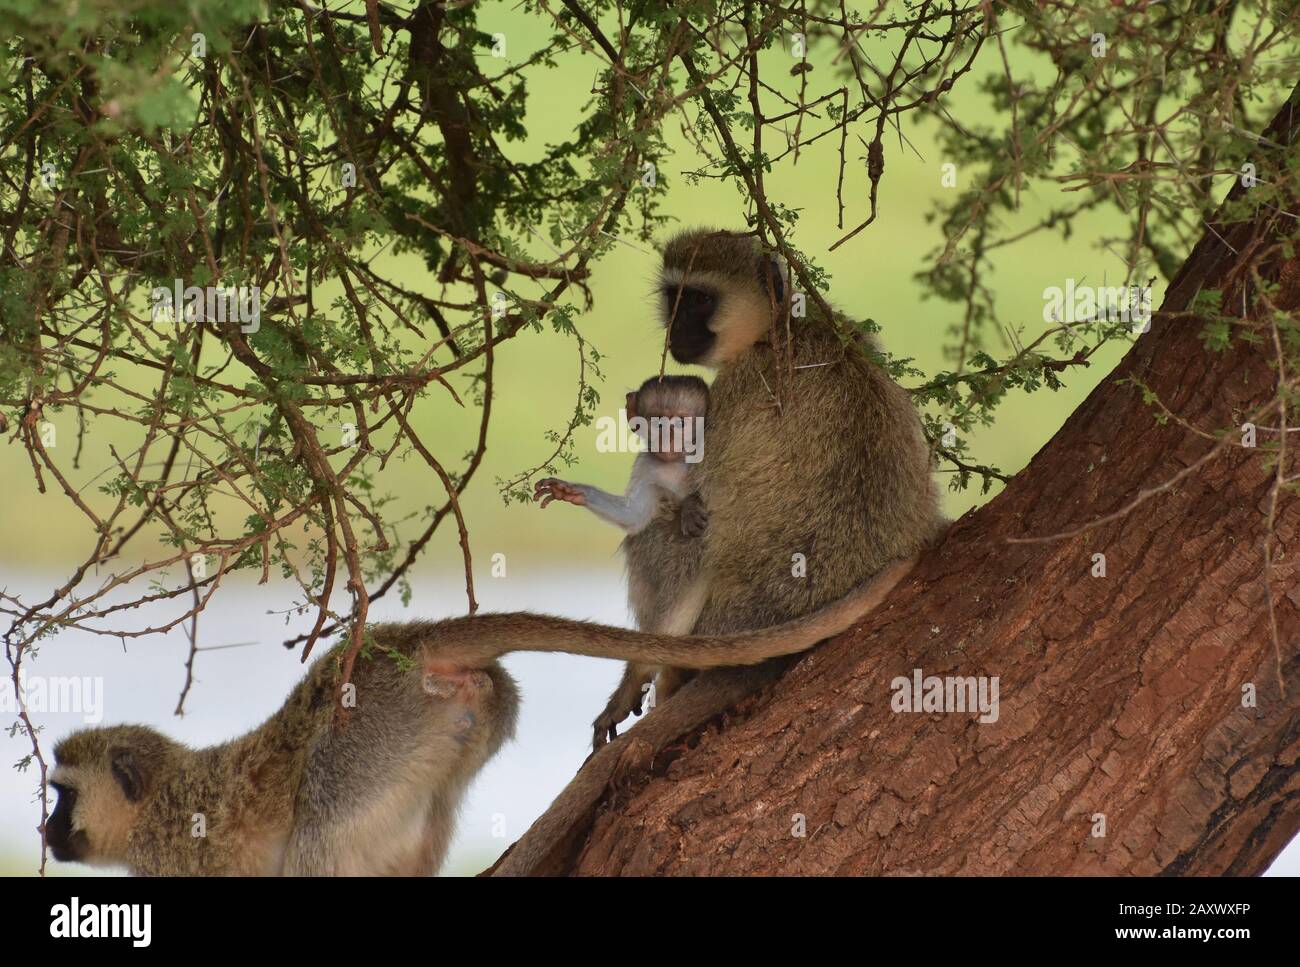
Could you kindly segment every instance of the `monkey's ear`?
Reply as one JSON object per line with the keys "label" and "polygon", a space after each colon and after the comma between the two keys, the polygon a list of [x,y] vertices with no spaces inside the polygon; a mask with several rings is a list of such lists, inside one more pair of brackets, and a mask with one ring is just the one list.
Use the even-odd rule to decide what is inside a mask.
{"label": "monkey's ear", "polygon": [[629,392],[626,394],[625,407],[627,418],[630,420],[637,416],[637,396],[636,392]]}
{"label": "monkey's ear", "polygon": [[145,790],[145,777],[132,751],[126,747],[118,746],[110,750],[109,757],[112,776],[121,788],[127,800],[134,803],[141,799]]}

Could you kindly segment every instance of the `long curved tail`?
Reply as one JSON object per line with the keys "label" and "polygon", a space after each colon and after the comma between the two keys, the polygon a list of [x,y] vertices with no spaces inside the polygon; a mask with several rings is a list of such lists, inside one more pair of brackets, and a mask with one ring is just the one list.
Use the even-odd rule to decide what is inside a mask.
{"label": "long curved tail", "polygon": [[757,664],[767,659],[799,652],[842,631],[874,609],[916,563],[916,556],[888,565],[867,584],[809,615],[757,631],[715,636],[682,636],[654,634],[525,612],[476,615],[436,622],[420,638],[431,654],[454,663],[474,666],[515,651],[558,652],[693,669]]}

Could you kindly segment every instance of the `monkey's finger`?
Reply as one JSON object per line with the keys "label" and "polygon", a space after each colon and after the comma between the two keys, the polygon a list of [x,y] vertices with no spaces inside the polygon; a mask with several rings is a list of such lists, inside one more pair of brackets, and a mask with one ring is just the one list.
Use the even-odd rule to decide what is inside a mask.
{"label": "monkey's finger", "polygon": [[555,494],[549,494],[545,496],[541,503],[541,508],[544,509],[555,499]]}

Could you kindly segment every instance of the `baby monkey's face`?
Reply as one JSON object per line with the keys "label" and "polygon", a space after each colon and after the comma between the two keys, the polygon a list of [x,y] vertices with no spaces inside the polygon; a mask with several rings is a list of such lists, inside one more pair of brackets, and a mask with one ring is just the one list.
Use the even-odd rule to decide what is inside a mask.
{"label": "baby monkey's face", "polygon": [[679,410],[664,410],[629,417],[629,427],[645,441],[647,451],[654,459],[667,463],[687,461],[696,462],[703,447],[703,413],[697,411]]}
{"label": "baby monkey's face", "polygon": [[665,463],[696,463],[703,459],[704,420],[708,407],[708,394],[703,382],[694,377],[665,377],[661,380],[648,380],[638,391],[627,394],[626,406],[629,428],[645,442],[647,453],[655,460]]}
{"label": "baby monkey's face", "polygon": [[681,462],[698,449],[703,414],[684,412],[666,412],[651,417],[647,430],[649,450],[656,459],[665,462]]}

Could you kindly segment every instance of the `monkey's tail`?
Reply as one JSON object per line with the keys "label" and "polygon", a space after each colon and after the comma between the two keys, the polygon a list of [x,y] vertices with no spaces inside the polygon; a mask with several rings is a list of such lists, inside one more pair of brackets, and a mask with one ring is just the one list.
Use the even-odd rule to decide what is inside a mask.
{"label": "monkey's tail", "polygon": [[757,664],[770,658],[801,652],[844,630],[874,609],[916,563],[916,556],[890,564],[866,584],[812,614],[764,629],[727,635],[683,636],[653,634],[598,624],[529,613],[485,614],[439,622],[431,630],[428,642],[438,657],[470,666],[515,651],[559,652],[694,669]]}

